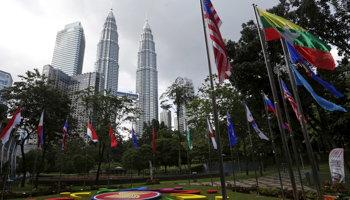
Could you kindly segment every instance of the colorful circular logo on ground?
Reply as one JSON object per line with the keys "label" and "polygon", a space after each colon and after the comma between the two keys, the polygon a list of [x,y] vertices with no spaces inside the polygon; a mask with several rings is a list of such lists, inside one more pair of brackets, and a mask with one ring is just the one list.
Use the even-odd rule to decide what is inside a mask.
{"label": "colorful circular logo on ground", "polygon": [[113,192],[100,194],[93,197],[92,196],[92,200],[149,200],[158,198],[162,195],[160,193],[151,191],[121,191],[119,192]]}

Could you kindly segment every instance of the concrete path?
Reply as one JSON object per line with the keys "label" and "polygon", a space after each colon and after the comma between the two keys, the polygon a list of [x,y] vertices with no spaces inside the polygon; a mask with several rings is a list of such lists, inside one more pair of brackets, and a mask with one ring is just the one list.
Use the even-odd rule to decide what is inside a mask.
{"label": "concrete path", "polygon": [[[281,188],[281,184],[279,178],[278,173],[274,173],[274,174],[263,176],[258,176],[258,181],[260,189],[261,188]],[[285,188],[292,189],[292,185],[289,177],[289,173],[285,172],[281,172],[281,177],[284,189]],[[236,186],[250,187],[251,186],[256,184],[256,180],[254,177],[253,179],[249,179],[239,180],[236,181]],[[296,181],[297,188],[301,191],[301,186],[298,173],[294,172],[295,181]],[[225,177],[226,183],[234,184],[233,177],[232,175]],[[195,182],[193,183],[191,179],[191,185],[207,185],[212,183],[210,182]],[[304,190],[314,191],[316,191],[306,186],[308,185],[304,185]],[[217,186],[221,186],[221,182],[214,182],[213,184]],[[304,180],[305,176],[304,172],[301,172],[302,177]],[[184,183],[184,185],[186,184],[188,183]]]}

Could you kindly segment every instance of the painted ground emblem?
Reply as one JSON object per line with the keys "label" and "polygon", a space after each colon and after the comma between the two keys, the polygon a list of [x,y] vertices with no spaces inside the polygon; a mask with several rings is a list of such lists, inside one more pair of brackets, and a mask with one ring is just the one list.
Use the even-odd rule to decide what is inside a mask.
{"label": "painted ground emblem", "polygon": [[113,192],[100,194],[93,197],[91,198],[94,200],[136,200],[148,200],[155,199],[161,196],[161,194],[157,192],[149,191],[121,191],[119,192]]}

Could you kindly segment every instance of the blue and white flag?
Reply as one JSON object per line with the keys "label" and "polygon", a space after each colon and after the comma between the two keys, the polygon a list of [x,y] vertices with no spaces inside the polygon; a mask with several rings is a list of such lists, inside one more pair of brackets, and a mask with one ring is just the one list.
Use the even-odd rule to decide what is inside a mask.
{"label": "blue and white flag", "polygon": [[247,121],[248,119],[249,123],[250,121],[252,125],[255,130],[261,139],[269,140],[266,135],[263,134],[258,127],[253,118],[251,113],[250,112],[249,108],[248,108],[246,104]]}

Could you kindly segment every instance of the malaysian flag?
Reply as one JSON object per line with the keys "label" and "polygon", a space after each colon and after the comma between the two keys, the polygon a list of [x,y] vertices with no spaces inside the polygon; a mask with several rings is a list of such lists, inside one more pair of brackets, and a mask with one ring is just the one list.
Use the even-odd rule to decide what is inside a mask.
{"label": "malaysian flag", "polygon": [[222,23],[222,22],[219,17],[210,0],[203,0],[204,7],[206,12],[205,17],[207,19],[210,36],[212,42],[215,60],[219,76],[219,82],[221,83],[231,75],[232,71],[229,60],[228,61],[227,54],[225,48],[225,47],[219,28]]}
{"label": "malaysian flag", "polygon": [[[286,86],[282,79],[281,80],[282,84],[284,93],[284,98],[288,100],[290,103],[299,121],[299,123],[301,123],[299,115],[298,108],[295,101],[293,97]],[[308,121],[307,120],[304,115],[304,121]]]}

